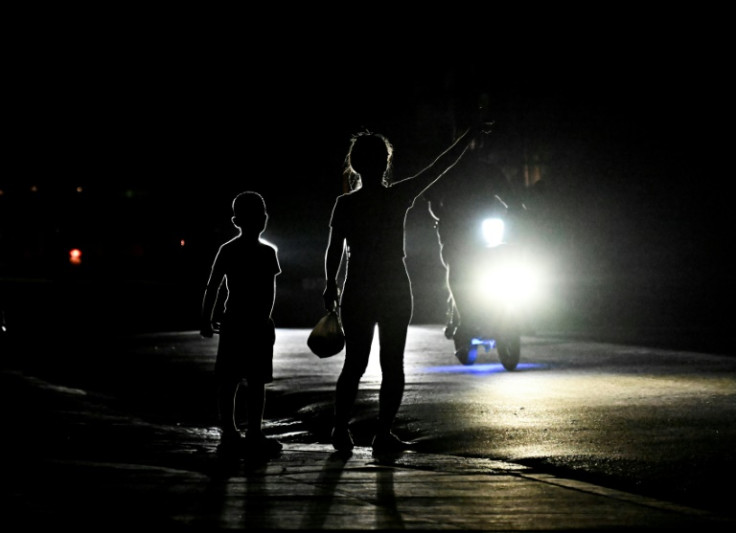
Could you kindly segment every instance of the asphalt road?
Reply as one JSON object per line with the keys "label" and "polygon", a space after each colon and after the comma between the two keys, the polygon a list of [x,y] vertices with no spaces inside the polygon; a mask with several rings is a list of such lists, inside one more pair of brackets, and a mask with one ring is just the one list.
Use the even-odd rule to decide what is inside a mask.
{"label": "asphalt road", "polygon": [[[439,325],[411,326],[406,356],[407,386],[395,432],[414,441],[419,452],[507,461],[575,479],[731,515],[730,492],[721,488],[736,471],[733,451],[736,446],[736,357],[571,339],[550,333],[523,338],[522,360],[516,372],[504,371],[493,352],[481,355],[473,366],[458,365]],[[82,390],[95,400],[95,410],[101,404],[153,424],[177,425],[210,431],[215,425],[214,392],[211,373],[217,339],[202,339],[195,331],[102,338],[36,338],[36,349],[19,358],[4,357],[5,367],[22,369],[25,375],[70,390]],[[329,438],[333,389],[343,355],[321,361],[306,348],[307,329],[278,329],[274,381],[269,387],[265,429],[286,443],[326,443]],[[372,436],[380,372],[373,360],[365,376],[356,408],[353,430],[357,445],[368,445]],[[5,417],[17,431],[41,438],[53,431],[53,420],[44,420],[44,405],[13,405],[12,391],[6,390],[2,401],[8,410]]]}

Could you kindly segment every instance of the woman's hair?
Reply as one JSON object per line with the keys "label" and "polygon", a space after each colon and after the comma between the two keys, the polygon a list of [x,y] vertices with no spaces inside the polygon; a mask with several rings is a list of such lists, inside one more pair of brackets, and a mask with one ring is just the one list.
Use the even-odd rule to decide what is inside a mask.
{"label": "woman's hair", "polygon": [[388,187],[391,180],[393,156],[393,147],[387,138],[381,134],[369,132],[368,130],[354,134],[351,138],[349,147],[345,162],[345,171],[351,190],[359,188],[362,183],[362,174],[380,174],[382,185]]}

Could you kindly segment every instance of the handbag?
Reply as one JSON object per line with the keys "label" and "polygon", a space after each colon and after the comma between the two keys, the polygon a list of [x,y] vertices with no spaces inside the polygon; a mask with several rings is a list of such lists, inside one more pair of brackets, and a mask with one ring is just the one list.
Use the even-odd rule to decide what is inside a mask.
{"label": "handbag", "polygon": [[345,345],[345,338],[338,309],[330,311],[319,320],[312,330],[307,340],[307,345],[314,354],[321,358],[327,358],[336,355],[342,351]]}

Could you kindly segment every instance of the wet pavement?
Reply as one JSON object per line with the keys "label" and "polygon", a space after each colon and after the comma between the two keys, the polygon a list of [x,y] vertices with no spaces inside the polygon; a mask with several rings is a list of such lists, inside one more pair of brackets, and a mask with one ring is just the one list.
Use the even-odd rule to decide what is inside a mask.
{"label": "wet pavement", "polygon": [[155,528],[160,531],[269,530],[375,530],[600,531],[640,529],[732,529],[735,519],[680,505],[550,475],[513,463],[413,452],[387,457],[373,457],[370,448],[358,447],[349,455],[336,453],[328,443],[286,443],[280,456],[267,460],[228,460],[216,454],[217,434],[213,429],[154,423],[117,408],[113,399],[82,390],[57,385],[7,369],[1,373],[6,426],[4,434],[2,499],[4,522],[25,530],[54,527],[101,531]]}

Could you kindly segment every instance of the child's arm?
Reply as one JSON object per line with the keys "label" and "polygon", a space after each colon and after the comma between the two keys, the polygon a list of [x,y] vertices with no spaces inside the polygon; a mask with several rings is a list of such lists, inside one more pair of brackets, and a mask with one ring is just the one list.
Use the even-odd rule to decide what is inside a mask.
{"label": "child's arm", "polygon": [[219,251],[214,261],[208,281],[204,293],[201,311],[200,326],[200,334],[204,337],[212,337],[214,333],[212,322],[213,314],[218,294],[224,278],[224,274],[219,261],[220,256]]}

